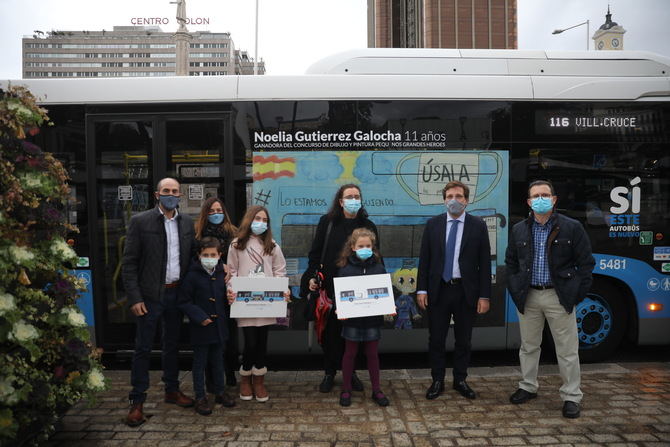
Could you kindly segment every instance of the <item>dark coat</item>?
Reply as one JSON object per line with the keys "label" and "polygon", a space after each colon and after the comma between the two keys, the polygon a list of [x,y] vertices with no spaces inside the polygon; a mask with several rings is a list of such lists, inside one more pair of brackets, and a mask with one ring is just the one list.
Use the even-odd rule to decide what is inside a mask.
{"label": "dark coat", "polygon": [[202,231],[202,238],[207,237],[212,237],[218,240],[221,246],[222,254],[221,259],[226,260],[227,258],[229,247],[231,243],[235,236],[234,234],[230,234],[225,231],[222,225],[214,225],[208,222],[207,222],[205,226]]}
{"label": "dark coat", "polygon": [[[355,255],[351,255],[348,260],[348,264],[343,267],[339,268],[336,277],[343,277],[384,274],[387,273],[384,265],[375,260],[374,256],[363,261]],[[377,327],[382,327],[384,322],[383,316],[368,316],[366,317],[349,318],[341,321],[343,326],[367,329]],[[337,299],[334,299],[333,302],[336,308]]]}
{"label": "dark coat", "polygon": [[[167,263],[167,238],[165,230],[164,217],[156,207],[131,217],[128,227],[122,260],[122,278],[128,301],[129,306],[148,300],[159,301],[163,298]],[[180,212],[176,218],[179,232],[180,254],[180,276],[182,279],[188,270],[194,241],[194,230],[191,218]]]}
{"label": "dark coat", "polygon": [[[333,278],[338,270],[336,263],[339,258],[346,241],[355,229],[364,227],[374,232],[377,238],[377,246],[379,247],[379,239],[377,228],[374,223],[367,218],[361,217],[357,217],[353,219],[340,218],[334,221],[328,239],[324,259],[322,272],[325,274],[325,284],[328,296],[332,298],[334,293]],[[320,265],[320,261],[329,221],[326,214],[320,218],[316,229],[312,246],[308,255],[308,267],[302,277],[300,296],[307,297],[309,293],[309,279],[313,278]]]}
{"label": "dark coat", "polygon": [[[461,274],[462,284],[466,300],[471,306],[475,306],[479,298],[491,298],[491,258],[490,245],[487,227],[484,221],[480,218],[466,213],[458,261]],[[433,301],[439,299],[440,285],[444,268],[446,241],[447,213],[428,219],[423,234],[419,262],[417,284],[417,291],[426,291],[428,295],[428,303],[429,307]]]}
{"label": "dark coat", "polygon": [[[589,238],[580,222],[560,214],[552,214],[553,224],[552,229],[548,237],[546,250],[551,278],[560,302],[567,312],[571,313],[575,305],[585,297],[592,283],[592,273],[595,263],[591,250]],[[533,258],[532,226],[534,219],[532,215],[527,219],[518,223],[512,228],[505,258],[507,269],[507,277],[508,289],[519,312],[523,313],[531,281]]]}
{"label": "dark coat", "polygon": [[[225,275],[221,262],[217,265],[212,276],[203,268],[199,260],[193,260],[190,269],[180,285],[178,295],[178,306],[188,317],[190,321],[189,327],[191,336],[191,345],[198,345],[219,343],[224,344],[228,337],[228,317],[226,292]],[[214,322],[206,326],[202,326],[202,322],[209,318]]]}

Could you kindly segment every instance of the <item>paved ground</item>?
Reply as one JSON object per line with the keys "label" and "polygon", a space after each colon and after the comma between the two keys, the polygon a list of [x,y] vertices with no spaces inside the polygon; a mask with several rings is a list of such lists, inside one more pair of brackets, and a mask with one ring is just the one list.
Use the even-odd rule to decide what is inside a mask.
{"label": "paved ground", "polygon": [[[382,370],[383,388],[391,400],[391,406],[382,409],[369,399],[369,382],[365,381],[366,394],[356,393],[351,407],[343,408],[338,405],[338,391],[322,395],[315,390],[321,377],[317,372],[270,372],[266,379],[271,397],[268,403],[240,402],[232,409],[217,408],[210,417],[199,416],[191,409],[182,409],[162,402],[162,388],[158,382],[160,374],[152,371],[152,385],[145,409],[152,417],[140,428],[129,428],[121,422],[127,411],[128,371],[106,372],[112,383],[111,390],[101,395],[97,403],[91,407],[81,404],[72,408],[65,417],[63,429],[52,438],[51,446],[137,446],[314,447],[407,447],[547,445],[594,445],[623,446],[670,445],[670,363],[623,363],[619,364],[584,365],[582,387],[585,394],[581,418],[569,421],[561,416],[561,403],[557,391],[560,385],[555,366],[541,366],[539,398],[519,406],[510,404],[507,396],[516,389],[518,369],[513,367],[471,368],[468,381],[480,396],[470,402],[450,390],[435,401],[427,401],[423,395],[430,382],[428,370]],[[185,372],[183,390],[192,391],[190,373]]]}

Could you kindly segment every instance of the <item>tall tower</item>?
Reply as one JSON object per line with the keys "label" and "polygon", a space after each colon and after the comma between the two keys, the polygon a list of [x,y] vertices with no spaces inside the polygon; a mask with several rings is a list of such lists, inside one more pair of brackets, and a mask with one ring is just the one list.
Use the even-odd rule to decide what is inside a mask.
{"label": "tall tower", "polygon": [[609,4],[605,22],[594,34],[592,38],[594,41],[594,46],[596,50],[623,50],[624,48],[623,36],[626,31],[624,28],[611,20],[611,16]]}
{"label": "tall tower", "polygon": [[177,4],[177,14],[176,18],[179,25],[179,29],[175,32],[174,37],[176,45],[176,69],[175,71],[177,76],[189,76],[189,43],[192,38],[185,25],[187,20],[186,9],[186,0],[178,0],[170,3]]}
{"label": "tall tower", "polygon": [[517,0],[368,0],[368,46],[376,48],[495,48],[510,49],[517,48]]}

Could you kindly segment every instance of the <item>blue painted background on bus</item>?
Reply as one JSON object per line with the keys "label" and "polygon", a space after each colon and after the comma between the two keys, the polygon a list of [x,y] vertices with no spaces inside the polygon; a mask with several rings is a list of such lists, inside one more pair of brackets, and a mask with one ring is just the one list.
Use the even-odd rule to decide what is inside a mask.
{"label": "blue painted background on bus", "polygon": [[93,300],[92,291],[93,287],[91,270],[85,269],[79,269],[69,272],[71,274],[82,280],[86,286],[85,290],[80,292],[77,304],[86,319],[87,326],[95,326],[94,321]]}
{"label": "blue painted background on bus", "polygon": [[[630,289],[635,299],[640,319],[661,318],[670,318],[670,275],[665,275],[660,273],[647,263],[632,258],[594,253],[595,262],[594,275],[608,276],[624,282]],[[518,317],[515,305],[507,293],[507,322],[518,322]],[[648,303],[659,303],[663,305],[663,310],[652,312],[646,308]]]}
{"label": "blue painted background on bus", "polygon": [[[470,203],[467,211],[482,218],[487,222],[492,246],[492,274],[504,261],[504,253],[507,243],[508,197],[508,153],[503,151],[472,151],[420,151],[364,151],[324,151],[254,152],[253,175],[253,203],[267,206],[271,216],[273,236],[282,246],[282,227],[288,225],[316,225],[320,216],[326,213],[338,188],[343,184],[352,183],[361,185],[364,205],[376,226],[422,226],[430,217],[446,212],[441,192],[447,181],[458,180],[470,186]],[[411,241],[408,241],[407,255],[389,257],[383,253],[387,266],[391,271],[412,264]],[[289,271],[289,275],[304,271],[307,253],[298,259],[297,271]]]}
{"label": "blue painted background on bus", "polygon": [[[620,256],[593,254],[596,262],[594,273],[613,277],[623,282],[629,286],[636,300],[639,318],[670,318],[670,275],[665,275],[660,273],[647,263],[636,259]],[[652,312],[647,309],[647,303],[663,303],[663,310]]]}

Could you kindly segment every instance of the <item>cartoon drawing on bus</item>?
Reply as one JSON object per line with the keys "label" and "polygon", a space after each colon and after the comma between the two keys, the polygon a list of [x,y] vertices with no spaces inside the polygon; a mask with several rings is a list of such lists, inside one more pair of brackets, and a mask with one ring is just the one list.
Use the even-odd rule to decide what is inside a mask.
{"label": "cartoon drawing on bus", "polygon": [[397,291],[395,300],[396,312],[395,329],[412,329],[412,320],[417,320],[421,318],[415,300],[416,282],[418,271],[417,267],[411,267],[415,263],[406,261],[406,265],[394,272],[391,276],[393,286]]}

